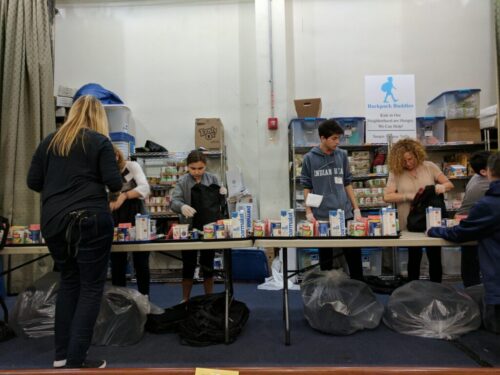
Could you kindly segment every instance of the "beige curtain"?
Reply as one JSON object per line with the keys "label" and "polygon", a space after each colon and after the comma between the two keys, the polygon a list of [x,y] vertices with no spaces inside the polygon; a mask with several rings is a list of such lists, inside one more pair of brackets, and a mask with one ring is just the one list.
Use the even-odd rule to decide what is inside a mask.
{"label": "beige curtain", "polygon": [[[496,46],[496,63],[497,67],[496,71],[497,75],[497,114],[500,107],[500,0],[492,0],[494,5],[495,19],[495,24]],[[500,151],[500,129],[498,132],[498,148]],[[500,120],[497,116],[497,128],[500,124]]]}
{"label": "beige curtain", "polygon": [[[8,218],[13,225],[26,225],[40,222],[40,208],[39,195],[29,190],[26,185],[26,178],[32,155],[40,140],[55,129],[55,118],[53,92],[53,51],[51,37],[52,4],[44,0],[0,0],[0,214]],[[13,273],[11,291],[16,291],[34,279],[49,266],[47,259]],[[26,257],[14,256],[11,260],[14,265],[26,261]],[[4,258],[4,267],[8,260]]]}

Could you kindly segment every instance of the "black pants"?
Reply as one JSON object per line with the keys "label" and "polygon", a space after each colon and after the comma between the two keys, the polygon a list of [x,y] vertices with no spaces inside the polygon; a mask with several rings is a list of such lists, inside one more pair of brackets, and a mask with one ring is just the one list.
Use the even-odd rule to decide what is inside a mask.
{"label": "black pants", "polygon": [[[197,258],[198,250],[188,250],[186,251],[182,251],[183,270],[182,271],[183,279],[193,279],[197,263]],[[200,253],[200,266],[204,279],[213,277],[214,264],[215,250],[201,250]]]}
{"label": "black pants", "polygon": [[81,240],[78,246],[78,250],[74,256],[68,256],[68,246],[64,231],[53,237],[46,239],[47,246],[61,273],[61,281],[59,290],[57,295],[55,321],[55,360],[67,359],[68,366],[80,367],[83,363],[92,340],[94,327],[100,308],[107,273],[107,269],[113,236],[113,221],[110,212],[99,212],[81,221],[81,225],[77,225]]}
{"label": "black pants", "polygon": [[[149,252],[132,252],[134,266],[138,289],[139,292],[144,295],[149,295],[150,285]],[[112,277],[112,284],[116,286],[126,286],[127,252],[113,252],[111,255]]]}
{"label": "black pants", "polygon": [[[428,258],[429,266],[429,275],[431,281],[440,283],[442,279],[441,247],[426,247],[426,253]],[[408,271],[408,277],[409,281],[416,280],[420,279],[420,267],[422,256],[422,248],[414,248],[409,248]]]}
{"label": "black pants", "polygon": [[477,246],[462,246],[461,251],[461,276],[465,287],[468,287],[479,284],[481,283],[480,274],[480,270]]}
{"label": "black pants", "polygon": [[[363,274],[361,256],[361,248],[347,248],[341,249],[335,248],[342,251],[348,265],[350,277],[357,280],[363,280]],[[333,267],[333,248],[319,248],[319,254],[320,270],[331,270]]]}

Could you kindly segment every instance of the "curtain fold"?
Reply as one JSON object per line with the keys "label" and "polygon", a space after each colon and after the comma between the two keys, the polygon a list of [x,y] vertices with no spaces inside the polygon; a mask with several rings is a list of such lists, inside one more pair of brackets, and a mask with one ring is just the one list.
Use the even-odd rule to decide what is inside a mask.
{"label": "curtain fold", "polygon": [[[47,1],[19,0],[0,0],[0,210],[0,214],[7,217],[15,225],[26,225],[40,222],[40,207],[39,194],[30,191],[26,185],[26,177],[32,156],[39,142],[55,128],[53,50],[51,39],[50,6]],[[39,274],[37,270],[41,264],[34,264],[30,271],[29,267],[15,273],[16,278],[21,273],[20,285],[31,281]],[[20,255],[12,258],[15,263],[24,261]],[[16,285],[10,285],[16,290]]]}

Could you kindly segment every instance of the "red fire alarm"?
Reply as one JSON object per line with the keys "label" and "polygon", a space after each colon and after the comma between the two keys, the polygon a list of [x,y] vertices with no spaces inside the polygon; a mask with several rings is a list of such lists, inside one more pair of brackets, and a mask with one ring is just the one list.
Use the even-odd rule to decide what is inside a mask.
{"label": "red fire alarm", "polygon": [[270,117],[269,119],[268,117],[268,129],[271,130],[277,130],[278,128],[278,118],[274,117]]}

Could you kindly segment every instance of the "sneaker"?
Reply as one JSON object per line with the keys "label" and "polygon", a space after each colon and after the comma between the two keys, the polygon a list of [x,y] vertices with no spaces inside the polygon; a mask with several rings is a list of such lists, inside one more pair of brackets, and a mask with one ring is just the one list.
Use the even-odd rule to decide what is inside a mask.
{"label": "sneaker", "polygon": [[54,360],[53,363],[53,368],[62,368],[66,366],[67,360],[65,359],[61,359],[63,360]]}
{"label": "sneaker", "polygon": [[64,366],[67,368],[106,368],[106,364],[107,364],[105,360],[85,360],[83,364],[79,366],[71,365]]}

